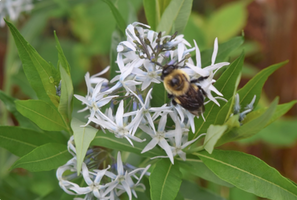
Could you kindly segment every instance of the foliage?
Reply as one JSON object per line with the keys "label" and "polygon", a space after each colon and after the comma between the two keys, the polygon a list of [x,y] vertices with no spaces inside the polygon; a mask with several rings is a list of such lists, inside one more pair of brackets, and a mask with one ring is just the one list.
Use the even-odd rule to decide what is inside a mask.
{"label": "foliage", "polygon": [[[116,75],[116,46],[123,38],[126,26],[136,16],[130,17],[138,7],[127,0],[131,13],[120,9],[121,1],[116,4],[109,0],[90,4],[94,7],[112,11],[101,15],[83,4],[73,8],[71,27],[78,38],[82,38],[82,42],[71,41],[69,47],[63,48],[66,41],[60,42],[55,32],[56,55],[57,67],[42,57],[52,57],[50,51],[39,53],[29,42],[34,36],[25,31],[43,13],[34,13],[21,32],[10,22],[6,23],[13,37],[22,65],[22,69],[27,79],[21,89],[33,99],[19,100],[0,90],[0,99],[15,118],[20,126],[0,126],[0,146],[19,158],[10,166],[13,172],[22,167],[42,180],[31,180],[30,186],[25,184],[24,177],[14,177],[14,173],[0,181],[0,187],[6,192],[0,193],[0,199],[9,199],[8,194],[15,188],[19,190],[24,184],[27,188],[20,192],[28,199],[38,198],[45,199],[58,198],[65,199],[72,198],[58,190],[58,183],[50,171],[63,165],[72,157],[67,148],[67,141],[73,134],[76,148],[77,176],[81,172],[86,154],[90,147],[102,147],[114,155],[114,150],[125,152],[125,158],[131,159],[134,165],[141,167],[151,163],[149,180],[145,183],[146,191],[136,191],[140,199],[225,199],[217,194],[195,183],[196,178],[201,178],[211,183],[228,188],[231,192],[231,199],[236,199],[236,196],[247,195],[252,199],[256,196],[271,199],[297,199],[297,186],[263,161],[254,156],[240,152],[228,150],[218,150],[217,147],[229,142],[259,137],[272,143],[288,145],[295,140],[297,135],[290,132],[290,142],[277,134],[276,127],[292,126],[286,131],[295,130],[296,123],[278,121],[272,123],[286,113],[297,101],[278,105],[278,97],[267,107],[257,106],[265,82],[270,75],[284,65],[287,61],[270,66],[257,73],[244,87],[238,88],[244,63],[244,53],[232,61],[230,65],[219,70],[221,74],[217,79],[214,85],[227,101],[220,101],[220,107],[211,101],[205,107],[204,118],[195,118],[195,131],[189,133],[189,139],[195,139],[205,133],[204,143],[196,142],[184,150],[188,158],[184,161],[176,156],[173,164],[168,158],[148,159],[157,156],[165,156],[163,149],[158,147],[146,152],[141,153],[150,140],[141,143],[135,142],[133,147],[126,139],[115,137],[107,131],[100,130],[89,125],[82,127],[84,123],[76,118],[80,117],[74,113],[77,107],[73,102],[74,89],[82,79],[82,72],[89,68],[80,69],[76,61],[81,56],[79,63],[90,63],[90,58],[97,52],[108,52],[112,42],[110,52],[111,64],[110,79]],[[147,21],[153,30],[164,31],[168,34],[176,32],[184,33],[186,38],[195,39],[201,49],[201,58],[202,68],[210,65],[213,48],[208,48],[210,42],[218,35],[220,42],[216,62],[228,61],[230,54],[244,43],[244,36],[232,37],[244,27],[247,15],[246,10],[247,3],[242,1],[226,5],[207,18],[190,13],[193,1],[189,0],[154,1],[144,0],[143,4]],[[168,102],[167,93],[161,84],[153,86],[151,106],[160,106]],[[234,113],[237,93],[239,97],[239,103],[244,107],[248,105],[256,95],[252,111],[241,121],[240,113],[244,112],[243,107],[239,113]],[[106,34],[114,37],[106,39]],[[69,51],[72,51],[72,56],[68,57]],[[100,16],[99,25],[95,24]],[[10,184],[13,180],[17,180],[15,184]],[[106,24],[106,32],[102,27]],[[21,77],[20,73],[13,76]],[[83,55],[77,53],[85,51]],[[15,192],[15,199],[19,195]],[[67,3],[64,8],[70,7]],[[48,173],[52,176],[47,179]]]}

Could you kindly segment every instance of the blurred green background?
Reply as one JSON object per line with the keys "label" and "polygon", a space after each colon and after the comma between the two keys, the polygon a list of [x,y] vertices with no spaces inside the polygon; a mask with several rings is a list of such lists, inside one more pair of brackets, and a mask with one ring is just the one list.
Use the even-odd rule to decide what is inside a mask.
{"label": "blurred green background", "polygon": [[[234,60],[243,50],[246,55],[245,63],[242,74],[243,78],[239,85],[243,85],[260,70],[272,64],[286,60],[290,61],[287,65],[281,68],[268,79],[259,106],[266,106],[276,96],[280,96],[280,103],[288,102],[297,98],[297,40],[295,36],[297,29],[297,0],[257,0],[253,1],[225,0],[194,0],[191,14],[187,25],[183,33],[186,39],[193,44],[194,38],[201,50],[212,47],[214,39],[218,37],[220,43],[227,41],[236,36],[245,35],[245,42],[240,48],[233,51],[229,61]],[[75,93],[85,95],[86,89],[83,75],[88,71],[92,74],[97,73],[110,64],[110,50],[116,46],[111,43],[119,39],[114,31],[116,27],[116,22],[107,4],[99,0],[67,0],[63,1],[55,0],[35,1],[35,6],[32,12],[23,14],[15,24],[28,42],[32,44],[44,59],[56,65],[58,60],[53,31],[56,31],[65,54],[70,64]],[[254,137],[235,143],[227,144],[220,148],[239,150],[257,156],[279,171],[283,175],[297,182],[297,117],[297,106],[295,105],[285,117],[270,125]],[[9,170],[9,168],[17,158],[0,147],[0,199],[48,199],[59,198],[64,192],[59,188],[54,171],[46,173],[32,173],[22,169]],[[10,96],[19,99],[35,98],[34,92],[31,88],[22,70],[21,63],[7,27],[1,27],[0,32],[0,89]],[[146,22],[142,1],[138,0],[119,0],[113,1],[128,24],[135,21]],[[253,200],[259,198],[238,189],[223,187],[207,182],[202,179],[196,179],[200,185],[230,200]],[[12,114],[8,112],[1,102],[0,113],[0,125],[18,125]],[[83,118],[84,114],[76,114],[77,110],[81,109],[80,102],[75,99],[74,115],[79,118]],[[68,199],[65,194],[62,199]]]}

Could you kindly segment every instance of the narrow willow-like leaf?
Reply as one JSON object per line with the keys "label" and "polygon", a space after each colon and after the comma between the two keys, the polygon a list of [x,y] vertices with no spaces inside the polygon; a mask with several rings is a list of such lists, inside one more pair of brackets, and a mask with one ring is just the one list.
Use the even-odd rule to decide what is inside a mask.
{"label": "narrow willow-like leaf", "polygon": [[256,96],[256,100],[254,104],[254,106],[255,108],[258,102],[259,101],[263,86],[269,76],[276,70],[288,62],[289,61],[283,61],[285,62],[278,63],[266,68],[261,71],[255,76],[242,88],[238,91],[238,93],[240,97],[240,104],[243,108],[244,107],[250,103],[254,96],[255,94]]}
{"label": "narrow willow-like leaf", "polygon": [[61,81],[61,91],[60,102],[58,108],[59,113],[61,114],[64,120],[68,127],[70,126],[71,117],[72,117],[73,97],[73,87],[71,78],[64,68],[65,67],[60,67]]}
{"label": "narrow willow-like leaf", "polygon": [[290,110],[297,102],[297,100],[295,100],[293,101],[279,105],[277,105],[277,106],[274,113],[273,112],[273,116],[270,119],[268,123],[265,125],[267,126],[282,116]]}
{"label": "narrow willow-like leaf", "polygon": [[[217,37],[222,40],[224,41],[231,37],[235,35],[243,29],[246,23],[247,15],[247,11],[246,7],[247,3],[244,1],[236,1],[238,2],[234,2],[223,5],[217,10],[211,14],[209,19],[207,20],[206,24],[208,36],[209,38],[213,38]],[[232,23],[228,23],[231,22],[232,20]]]}
{"label": "narrow willow-like leaf", "polygon": [[210,125],[207,131],[203,146],[206,151],[211,154],[218,141],[226,130],[227,130],[227,125],[221,125],[223,126],[217,125]]}
{"label": "narrow willow-like leaf", "polygon": [[224,198],[208,190],[197,185],[197,183],[192,182],[184,180],[183,181],[180,188],[180,193],[182,194],[183,198],[183,199],[200,200],[224,200]]}
{"label": "narrow willow-like leaf", "polygon": [[[240,57],[239,57],[232,63],[230,65],[224,72],[217,81],[214,85],[223,95],[224,99],[230,99],[234,94],[237,88],[238,82],[239,77],[240,77],[244,59],[244,54],[242,53]],[[204,114],[205,120],[204,122],[203,118],[198,118],[200,119],[195,118],[197,130],[194,136],[195,139],[199,133],[205,133],[209,125],[215,123],[218,113],[221,109],[226,103],[225,101],[220,101],[220,107],[213,102],[209,102],[205,107],[205,112]]]}
{"label": "narrow willow-like leaf", "polygon": [[9,126],[0,126],[0,146],[6,149],[12,153],[20,157],[23,156],[31,151],[37,147],[43,145],[47,143],[53,142],[55,141],[43,133],[37,132],[33,130],[27,129],[21,127]]}
{"label": "narrow willow-like leaf", "polygon": [[253,136],[254,135],[264,128],[271,118],[276,108],[278,102],[278,98],[276,98],[265,112],[261,114],[257,117],[253,119],[239,127],[236,127],[231,130],[225,134],[223,136],[218,143],[220,145],[225,143]]}
{"label": "narrow willow-like leaf", "polygon": [[202,161],[197,158],[187,158],[186,162],[181,162],[179,163],[181,172],[183,169],[186,173],[190,173],[203,179],[217,184],[220,185],[228,187],[232,187],[234,186],[226,182],[221,179],[210,170]]}
{"label": "narrow willow-like leaf", "polygon": [[11,168],[23,168],[28,170],[32,172],[43,171],[48,171],[54,169],[56,169],[64,164],[70,159],[72,158],[72,155],[68,152],[67,147],[66,145],[62,144],[53,143],[50,143],[43,145],[36,148],[34,150],[17,160]]}
{"label": "narrow willow-like leaf", "polygon": [[[296,120],[292,119],[288,119],[284,119],[275,121],[267,127],[259,132],[259,134],[255,135],[257,137],[253,138],[248,138],[252,140],[252,141],[256,139],[260,139],[270,144],[276,145],[279,147],[293,147],[297,139],[297,134],[296,129],[297,131],[297,125]],[[246,142],[248,141],[243,141]]]}
{"label": "narrow willow-like leaf", "polygon": [[68,130],[68,128],[64,121],[62,117],[56,108],[50,104],[45,102],[41,100],[17,100],[19,101],[15,101],[17,110],[24,116],[28,118],[32,121],[42,129],[44,130],[53,131]]}
{"label": "narrow willow-like leaf", "polygon": [[77,163],[77,172],[79,176],[79,174],[81,170],[82,164],[84,160],[86,153],[89,147],[91,142],[94,138],[96,135],[96,133],[98,130],[94,128],[89,126],[83,127],[80,126],[84,124],[84,123],[74,118],[71,123],[72,130],[73,130],[75,145],[76,149]]}
{"label": "narrow willow-like leaf", "polygon": [[157,32],[162,31],[166,31],[166,34],[170,34],[173,30],[176,31],[181,34],[183,31],[187,23],[189,16],[191,12],[192,4],[192,0],[171,0],[169,5],[167,7],[163,14],[162,14],[160,22],[157,27]]}
{"label": "narrow willow-like leaf", "polygon": [[165,104],[170,102],[169,98],[168,97],[167,92],[164,87],[163,83],[159,83],[161,84],[154,84],[153,90],[152,93],[151,106],[154,107],[159,107]]}
{"label": "narrow willow-like leaf", "polygon": [[56,47],[58,51],[58,57],[59,59],[58,66],[62,66],[65,70],[70,77],[70,67],[66,57],[65,56],[61,46],[59,42],[58,38],[56,34],[56,31],[54,31],[54,34],[56,42]]}
{"label": "narrow willow-like leaf", "polygon": [[233,97],[231,97],[225,105],[221,108],[216,117],[214,124],[222,124],[227,121],[227,120],[230,116],[232,112],[233,114],[233,108],[235,97],[234,95]]}
{"label": "narrow willow-like leaf", "polygon": [[178,163],[173,164],[168,160],[170,159],[163,159],[159,161],[158,161],[149,178],[150,184],[151,199],[154,200],[171,200],[175,198],[179,190],[182,180],[181,171],[180,173]]}
{"label": "narrow willow-like leaf", "polygon": [[91,146],[100,146],[116,150],[123,151],[131,152],[146,157],[165,156],[164,152],[157,148],[155,148],[149,151],[142,154],[141,153],[141,152],[147,144],[148,142],[146,141],[141,143],[137,142],[133,142],[134,146],[134,147],[124,138],[117,138],[111,133],[107,131],[106,135],[103,131],[98,131],[95,137],[91,143]]}
{"label": "narrow willow-like leaf", "polygon": [[37,94],[38,98],[54,105],[57,107],[58,105],[58,99],[56,95],[55,82],[57,86],[59,80],[55,80],[54,77],[56,77],[57,70],[51,65],[42,58],[36,51],[23,37],[15,27],[10,23],[6,21],[6,25],[7,24],[14,38],[23,67],[24,71],[29,82],[31,86]]}
{"label": "narrow willow-like leaf", "polygon": [[170,4],[171,0],[157,0],[158,5],[160,13],[160,15],[162,15],[168,6]]}
{"label": "narrow willow-like leaf", "polygon": [[159,5],[157,0],[144,0],[143,3],[145,14],[147,20],[152,30],[156,30],[156,28],[159,22],[161,17],[160,16],[160,12]]}
{"label": "narrow willow-like leaf", "polygon": [[[232,51],[236,49],[241,45],[243,44],[244,40],[244,38],[240,36],[236,37],[235,37],[230,40],[219,45],[218,53],[216,59],[216,63],[226,61],[227,58]],[[208,49],[201,52],[201,61],[202,67],[205,67],[210,65],[211,63],[211,59],[213,51],[213,48],[209,49]]]}
{"label": "narrow willow-like leaf", "polygon": [[255,195],[251,193],[246,192],[235,187],[234,187],[229,190],[229,194],[230,200],[238,200],[236,199],[245,200],[258,200],[258,197]]}
{"label": "narrow willow-like leaf", "polygon": [[117,56],[117,48],[118,44],[122,41],[121,33],[119,29],[115,29],[112,34],[112,38],[110,52],[110,76],[109,74],[110,79],[114,78],[116,75],[117,74],[116,71],[119,71],[119,68],[116,62]]}
{"label": "narrow willow-like leaf", "polygon": [[258,158],[254,156],[240,152],[232,151],[215,150],[211,155],[206,152],[193,153],[196,155],[204,162],[206,166],[214,172],[217,176],[226,181],[243,190],[254,194],[261,197],[271,199],[281,199],[292,200],[297,198],[297,187],[290,181],[286,178],[281,175],[277,170],[269,166],[264,162]]}
{"label": "narrow willow-like leaf", "polygon": [[123,33],[125,33],[126,26],[127,26],[125,21],[118,10],[114,5],[112,1],[108,0],[101,0],[104,2],[108,5],[113,14],[114,18],[116,19],[117,25],[122,32]]}
{"label": "narrow willow-like leaf", "polygon": [[0,89],[0,99],[5,105],[7,110],[12,113],[17,120],[20,126],[26,128],[32,129],[38,131],[40,131],[39,127],[37,126],[31,121],[27,118],[20,114],[17,110],[15,105],[15,101],[16,99],[7,95],[2,91]]}

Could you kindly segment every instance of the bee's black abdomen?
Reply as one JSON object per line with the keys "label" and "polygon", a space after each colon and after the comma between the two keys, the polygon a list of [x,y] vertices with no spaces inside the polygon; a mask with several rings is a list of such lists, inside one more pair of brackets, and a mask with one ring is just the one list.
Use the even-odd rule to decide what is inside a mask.
{"label": "bee's black abdomen", "polygon": [[183,95],[174,97],[178,100],[178,103],[183,107],[188,110],[193,114],[197,116],[201,115],[204,111],[204,97],[202,89],[201,89],[194,85],[191,85],[191,86],[188,91],[188,92]]}

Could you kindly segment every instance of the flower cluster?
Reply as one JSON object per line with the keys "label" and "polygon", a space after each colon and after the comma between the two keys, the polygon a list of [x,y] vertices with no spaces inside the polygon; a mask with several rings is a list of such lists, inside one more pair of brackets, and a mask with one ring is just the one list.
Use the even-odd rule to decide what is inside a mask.
{"label": "flower cluster", "polygon": [[[141,179],[146,174],[150,175],[147,171],[151,165],[149,165],[145,168],[135,168],[129,165],[124,165],[122,161],[120,152],[118,152],[117,157],[117,162],[112,167],[108,166],[107,168],[98,170],[98,165],[94,168],[94,163],[100,152],[93,149],[89,149],[87,153],[86,158],[82,164],[82,168],[80,172],[84,180],[84,184],[87,186],[80,186],[72,181],[77,179],[77,164],[76,151],[74,143],[73,135],[68,142],[68,150],[74,157],[71,159],[64,165],[58,168],[56,174],[60,186],[67,194],[74,195],[85,195],[84,199],[94,199],[92,198],[111,200],[117,199],[117,197],[126,192],[128,195],[130,200],[132,199],[132,194],[137,197],[135,190],[137,188],[145,189],[144,185],[140,183]],[[78,200],[83,198],[74,198]],[[100,164],[98,161],[97,164]]]}
{"label": "flower cluster", "polygon": [[[185,161],[186,155],[182,150],[194,142],[199,138],[188,141],[188,132],[195,132],[194,115],[179,105],[174,106],[171,102],[159,102],[159,106],[152,107],[154,92],[154,85],[163,83],[160,77],[164,66],[173,65],[184,71],[190,78],[190,80],[205,77],[200,81],[195,84],[204,90],[206,98],[210,99],[203,104],[212,101],[219,106],[217,99],[224,99],[222,94],[214,87],[214,74],[222,67],[229,64],[228,62],[217,63],[215,62],[218,50],[218,42],[216,38],[213,53],[211,59],[211,64],[202,68],[200,52],[196,42],[194,48],[189,48],[190,44],[180,35],[175,34],[171,35],[166,35],[152,31],[149,26],[136,22],[126,27],[126,32],[127,40],[120,43],[117,48],[117,65],[119,69],[118,74],[110,81],[104,78],[98,77],[109,71],[109,66],[103,71],[91,77],[88,72],[85,77],[88,92],[86,96],[75,95],[86,107],[80,111],[85,111],[89,110],[88,121],[86,125],[91,124],[99,127],[106,132],[112,133],[119,138],[125,138],[133,146],[133,142],[142,142],[151,137],[151,139],[142,151],[142,153],[146,152],[158,146],[162,148],[172,163],[174,163],[174,156],[177,155]],[[196,52],[196,63],[191,58],[190,52]],[[143,138],[143,132],[149,136]],[[212,94],[216,94],[215,98]]]}
{"label": "flower cluster", "polygon": [[[243,110],[241,109],[239,94],[237,93],[235,97],[234,110],[232,114],[230,115],[234,115],[238,114],[239,115],[239,119],[238,119],[240,123],[244,120],[245,116],[252,111],[254,107],[253,104],[254,104],[256,99],[256,95],[255,94],[252,100],[249,104],[245,106]],[[242,112],[240,111],[242,110]]]}
{"label": "flower cluster", "polygon": [[4,18],[8,16],[9,16],[10,19],[14,21],[18,18],[21,12],[26,11],[30,11],[33,7],[32,0],[1,0],[0,3],[0,28],[2,25],[3,27],[5,23],[3,19]]}

